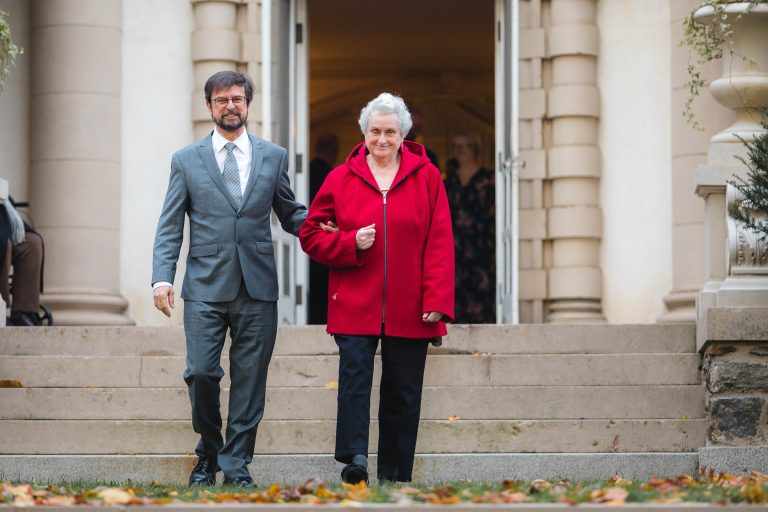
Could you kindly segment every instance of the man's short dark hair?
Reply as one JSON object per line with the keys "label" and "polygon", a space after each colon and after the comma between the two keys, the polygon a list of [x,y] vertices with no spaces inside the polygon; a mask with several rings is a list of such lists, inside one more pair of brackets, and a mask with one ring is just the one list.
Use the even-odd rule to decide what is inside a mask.
{"label": "man's short dark hair", "polygon": [[206,82],[204,89],[206,102],[210,104],[213,91],[221,89],[227,89],[234,86],[240,86],[244,87],[247,104],[250,104],[253,98],[255,88],[251,78],[242,73],[228,70],[218,72],[212,75]]}

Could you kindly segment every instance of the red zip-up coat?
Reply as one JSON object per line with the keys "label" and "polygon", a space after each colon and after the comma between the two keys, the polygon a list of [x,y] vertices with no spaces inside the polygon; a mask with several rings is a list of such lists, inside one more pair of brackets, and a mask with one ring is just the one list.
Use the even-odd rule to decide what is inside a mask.
{"label": "red zip-up coat", "polygon": [[[330,267],[327,331],[332,334],[380,335],[383,322],[386,335],[411,338],[429,338],[446,334],[445,322],[427,323],[422,320],[423,312],[442,312],[444,321],[452,321],[454,314],[454,261],[451,219],[446,194],[439,171],[429,160],[422,145],[405,140],[399,169],[387,194],[380,191],[366,161],[363,142],[354,148],[344,163],[329,174],[313,201],[299,235],[303,250],[313,259]],[[367,251],[357,251],[356,234],[359,229],[375,223],[375,241]],[[319,227],[319,222],[335,221],[340,231],[331,234]]]}

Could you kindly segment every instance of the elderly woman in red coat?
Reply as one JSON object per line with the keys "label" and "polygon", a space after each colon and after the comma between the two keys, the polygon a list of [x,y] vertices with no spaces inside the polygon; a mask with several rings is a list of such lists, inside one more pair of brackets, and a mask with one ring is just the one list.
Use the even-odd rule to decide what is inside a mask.
{"label": "elderly woman in red coat", "polygon": [[[327,333],[333,334],[340,352],[338,403],[335,459],[345,465],[340,476],[344,482],[353,483],[368,479],[367,458],[370,402],[375,354],[381,339],[382,373],[380,387],[377,477],[379,482],[411,480],[420,411],[423,379],[427,348],[430,341],[446,334],[445,322],[452,322],[454,306],[454,262],[451,220],[446,194],[439,171],[430,161],[423,146],[403,139],[411,127],[411,117],[403,99],[384,92],[363,107],[359,122],[365,140],[353,149],[343,164],[332,171],[315,197],[299,236],[303,249],[315,260],[330,267]],[[324,228],[330,221],[338,226],[337,232]]]}

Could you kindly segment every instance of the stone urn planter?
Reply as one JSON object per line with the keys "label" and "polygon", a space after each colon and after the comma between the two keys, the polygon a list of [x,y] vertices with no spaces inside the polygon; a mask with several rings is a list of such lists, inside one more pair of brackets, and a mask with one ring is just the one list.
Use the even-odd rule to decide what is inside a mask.
{"label": "stone urn planter", "polygon": [[[743,148],[737,136],[750,143],[761,130],[759,109],[768,109],[768,3],[730,2],[719,7],[720,11],[712,6],[701,7],[694,14],[695,21],[711,26],[724,22],[730,25],[723,50],[722,67],[723,75],[710,84],[711,95],[721,104],[735,111],[737,115],[735,122],[714,136],[711,140],[709,164],[718,161],[726,165],[733,165],[733,155],[742,153]],[[725,14],[725,20],[717,20],[717,15]]]}

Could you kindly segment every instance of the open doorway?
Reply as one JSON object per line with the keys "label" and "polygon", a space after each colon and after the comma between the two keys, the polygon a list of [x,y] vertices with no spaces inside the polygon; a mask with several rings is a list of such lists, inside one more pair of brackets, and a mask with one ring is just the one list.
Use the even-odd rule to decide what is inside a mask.
{"label": "open doorway", "polygon": [[[477,137],[478,146],[477,163],[487,169],[495,169],[495,73],[496,1],[490,0],[390,0],[383,9],[381,4],[365,0],[306,0],[307,13],[309,124],[308,142],[310,159],[331,158],[333,153],[328,146],[329,134],[334,134],[338,142],[338,153],[330,165],[337,166],[362,138],[357,122],[360,110],[367,102],[381,92],[386,91],[402,96],[411,109],[420,112],[422,127],[415,139],[434,153],[439,168],[444,172],[455,154],[451,145],[456,135],[471,133]],[[310,265],[308,323],[323,323],[327,306],[327,271],[317,265]],[[320,142],[320,155],[315,143]]]}

